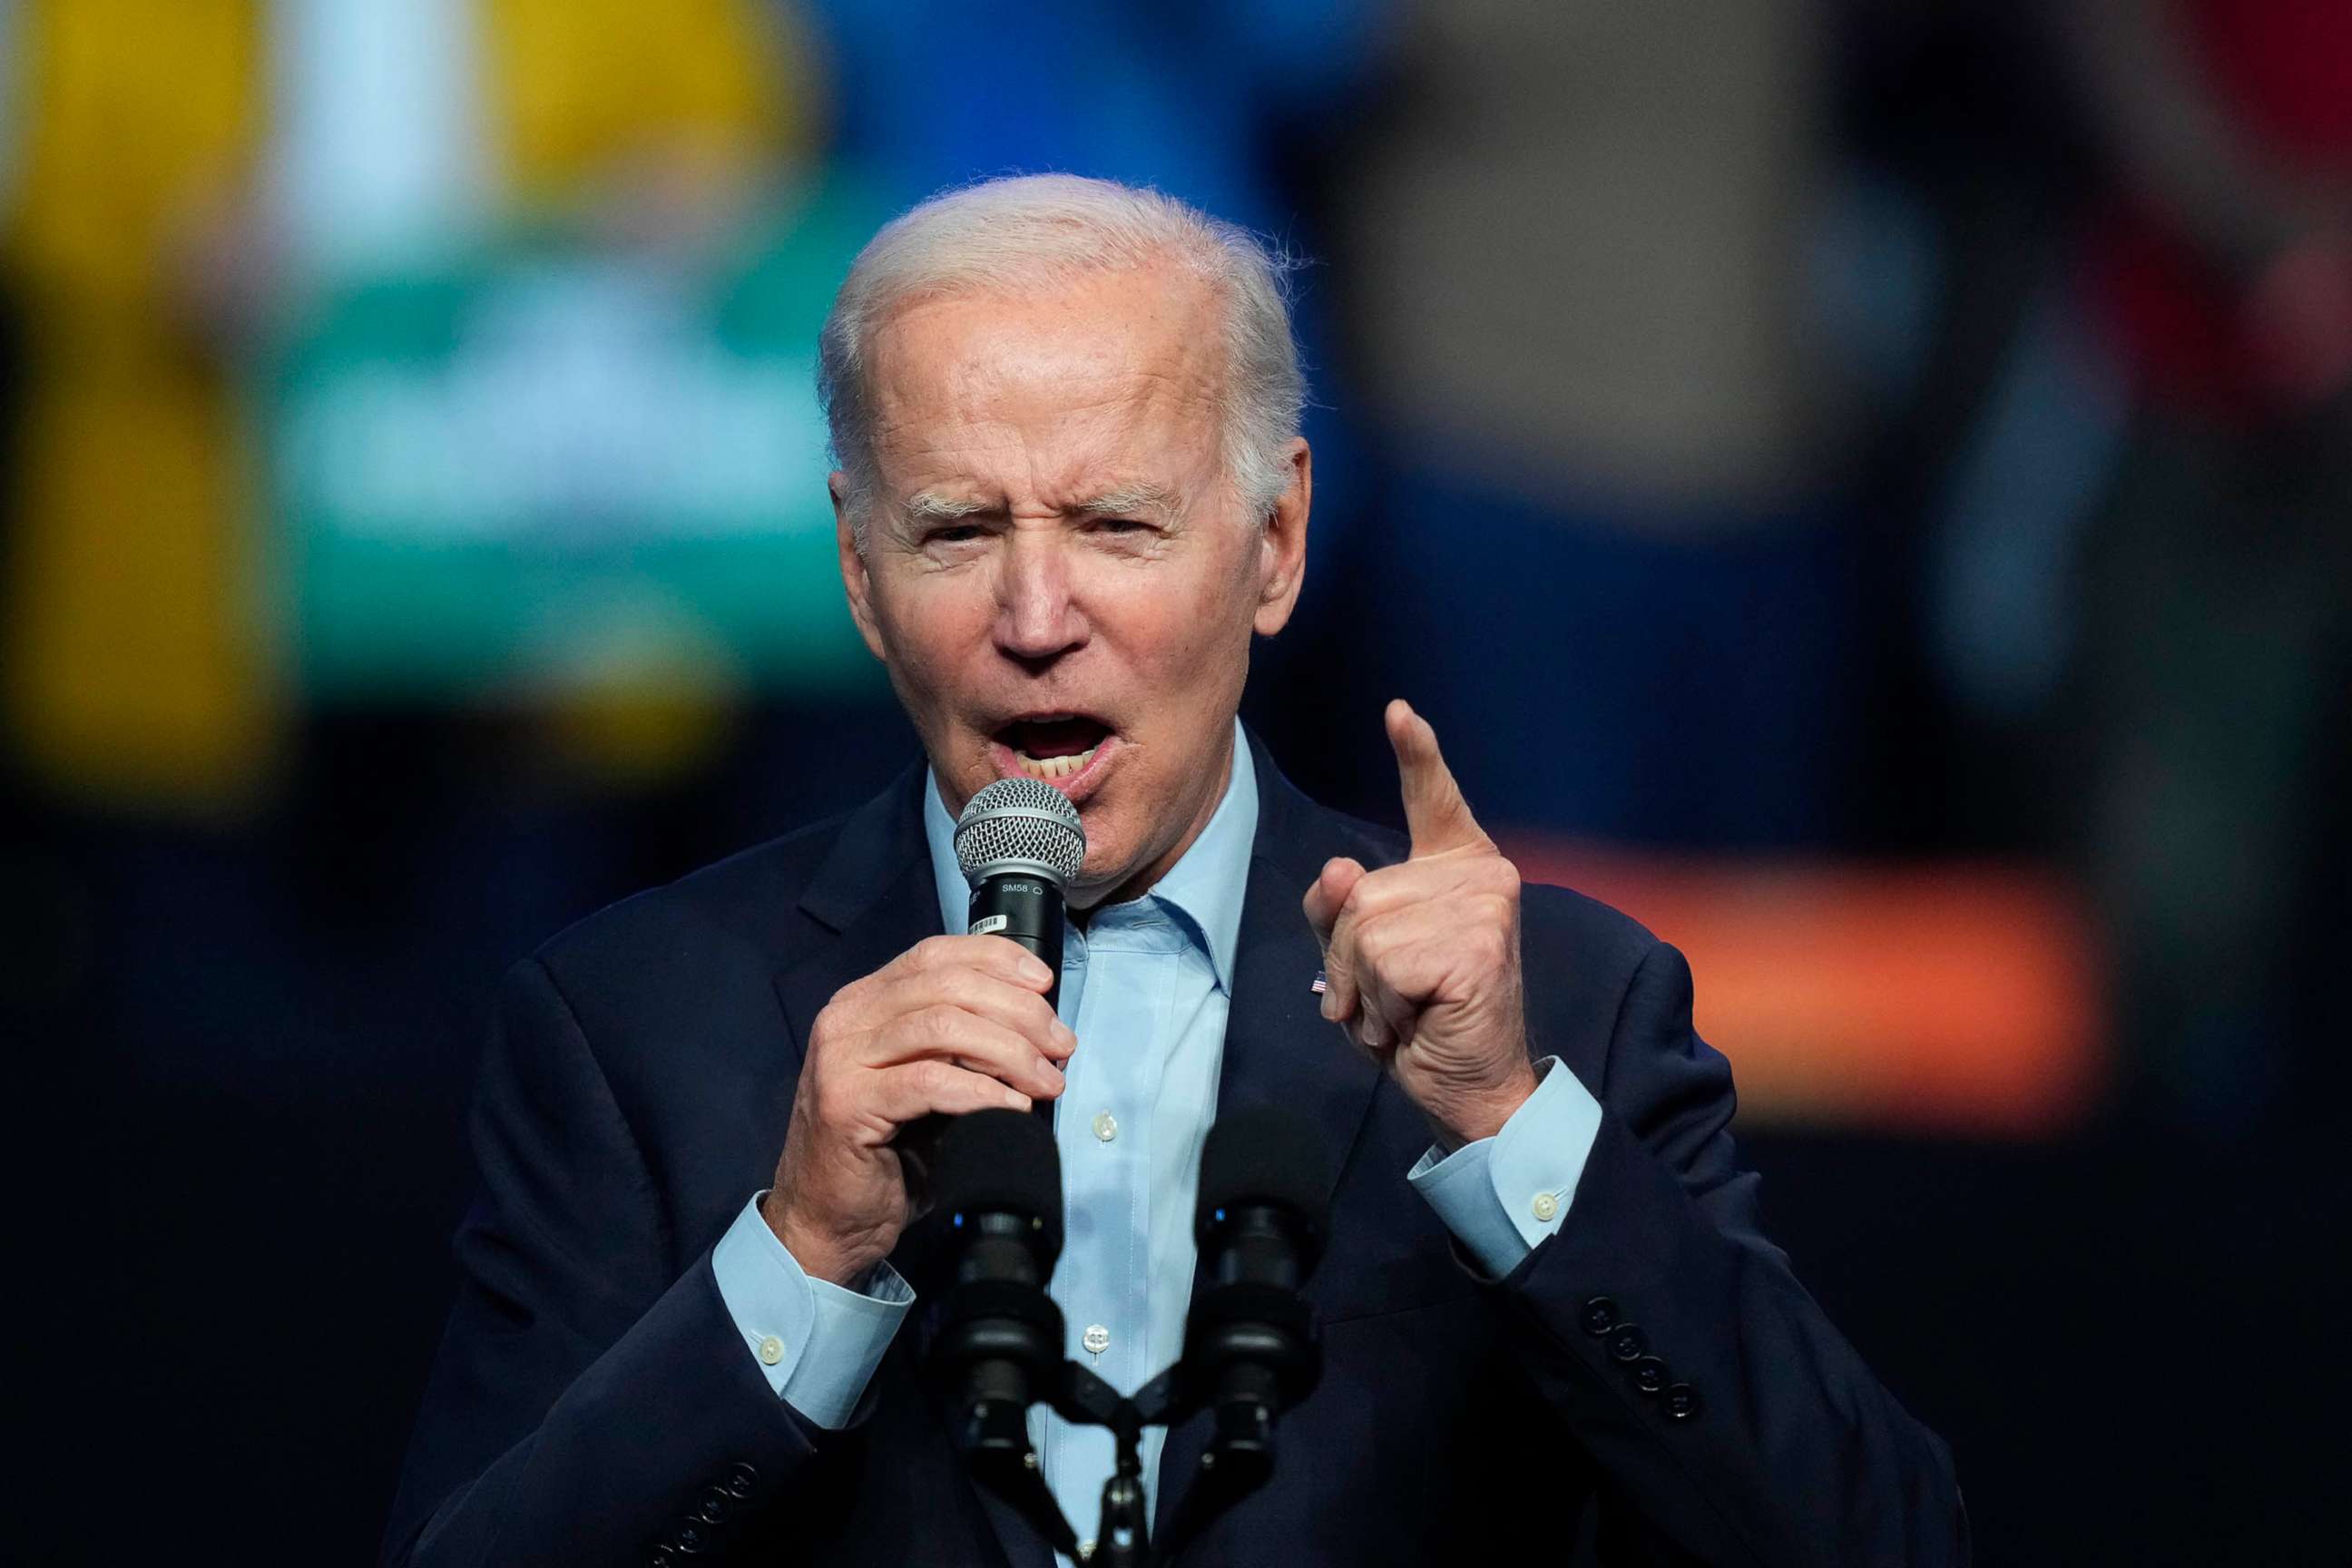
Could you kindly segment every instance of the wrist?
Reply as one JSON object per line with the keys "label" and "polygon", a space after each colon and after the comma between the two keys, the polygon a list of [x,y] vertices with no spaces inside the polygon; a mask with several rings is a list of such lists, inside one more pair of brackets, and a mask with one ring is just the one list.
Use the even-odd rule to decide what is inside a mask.
{"label": "wrist", "polygon": [[1440,1151],[1447,1155],[1470,1143],[1497,1136],[1509,1119],[1532,1096],[1539,1081],[1531,1062],[1519,1061],[1517,1071],[1496,1089],[1467,1099],[1430,1118]]}
{"label": "wrist", "polygon": [[871,1267],[870,1261],[861,1261],[803,1225],[778,1202],[776,1193],[772,1192],[760,1205],[761,1216],[807,1277],[848,1289],[851,1280],[863,1275]]}

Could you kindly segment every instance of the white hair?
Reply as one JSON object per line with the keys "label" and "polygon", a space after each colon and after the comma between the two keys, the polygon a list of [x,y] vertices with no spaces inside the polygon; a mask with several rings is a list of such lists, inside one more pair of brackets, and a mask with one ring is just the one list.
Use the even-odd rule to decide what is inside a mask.
{"label": "white hair", "polygon": [[1223,460],[1225,473],[1255,515],[1267,511],[1288,482],[1287,444],[1298,435],[1307,391],[1288,315],[1287,282],[1293,261],[1250,233],[1157,191],[1072,175],[1046,174],[991,179],[934,196],[886,225],[856,257],[835,300],[821,335],[817,384],[836,463],[848,479],[847,509],[859,549],[877,483],[866,375],[869,339],[890,314],[912,303],[963,293],[1013,293],[1055,286],[1090,273],[1124,271],[1173,261],[1206,283],[1218,298],[1224,329]]}

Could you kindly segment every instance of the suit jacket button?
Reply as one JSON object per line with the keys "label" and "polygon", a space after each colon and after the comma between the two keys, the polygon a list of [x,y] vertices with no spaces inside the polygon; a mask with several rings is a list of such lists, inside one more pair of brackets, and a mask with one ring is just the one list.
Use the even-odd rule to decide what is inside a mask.
{"label": "suit jacket button", "polygon": [[1611,1358],[1622,1364],[1631,1365],[1647,1354],[1649,1349],[1645,1333],[1636,1325],[1629,1322],[1619,1325],[1607,1338],[1607,1349]]}
{"label": "suit jacket button", "polygon": [[1664,1393],[1664,1410],[1670,1419],[1680,1421],[1689,1420],[1700,1413],[1702,1403],[1696,1389],[1687,1383],[1675,1383],[1667,1387]]}
{"label": "suit jacket button", "polygon": [[710,1544],[711,1537],[705,1528],[689,1519],[680,1522],[672,1533],[670,1543],[679,1556],[693,1556],[703,1552]]}
{"label": "suit jacket button", "polygon": [[674,1568],[683,1561],[672,1546],[666,1542],[656,1545],[648,1555],[648,1568]]}
{"label": "suit jacket button", "polygon": [[724,1487],[712,1487],[706,1491],[699,1502],[689,1514],[689,1518],[715,1527],[725,1523],[732,1512],[736,1500]]}
{"label": "suit jacket button", "polygon": [[1580,1310],[1580,1322],[1584,1333],[1597,1337],[1607,1334],[1619,1321],[1617,1307],[1612,1297],[1597,1296],[1586,1300]]}
{"label": "suit jacket button", "polygon": [[749,1500],[756,1488],[758,1474],[756,1468],[748,1463],[740,1462],[731,1466],[719,1485],[736,1500]]}
{"label": "suit jacket button", "polygon": [[1636,1390],[1645,1395],[1656,1395],[1666,1387],[1669,1377],[1668,1367],[1663,1359],[1654,1355],[1644,1355],[1633,1363],[1631,1368],[1632,1379]]}

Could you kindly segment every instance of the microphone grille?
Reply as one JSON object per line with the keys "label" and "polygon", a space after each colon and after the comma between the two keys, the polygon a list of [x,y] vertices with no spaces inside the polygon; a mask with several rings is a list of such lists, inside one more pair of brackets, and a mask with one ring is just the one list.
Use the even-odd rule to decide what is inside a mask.
{"label": "microphone grille", "polygon": [[953,837],[960,868],[974,886],[992,870],[1011,861],[1042,869],[1066,886],[1084,861],[1086,840],[1078,812],[1064,795],[1041,780],[1016,775],[997,780],[975,793],[961,814]]}

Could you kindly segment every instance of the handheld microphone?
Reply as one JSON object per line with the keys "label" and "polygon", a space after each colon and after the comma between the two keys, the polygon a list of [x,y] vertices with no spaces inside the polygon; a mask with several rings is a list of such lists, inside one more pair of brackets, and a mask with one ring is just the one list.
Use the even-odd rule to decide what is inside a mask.
{"label": "handheld microphone", "polygon": [[1062,961],[1064,906],[1066,888],[1083,863],[1087,841],[1077,811],[1066,796],[1043,781],[1018,775],[999,779],[974,794],[959,817],[953,838],[959,864],[972,889],[969,908],[968,934],[999,934],[1015,942],[1045,963],[1055,976],[1046,1000],[1056,1005]]}
{"label": "handheld microphone", "polygon": [[1051,1131],[1033,1117],[1011,1110],[985,1110],[954,1118],[937,1146],[934,1186],[939,1208],[946,1216],[955,1265],[943,1322],[929,1352],[931,1370],[958,1420],[966,1447],[1018,1456],[1026,1450],[1025,1411],[1033,1400],[1049,1395],[1063,1359],[1064,1319],[1045,1289],[1063,1244],[1063,1204],[1058,1152]]}
{"label": "handheld microphone", "polygon": [[1331,1186],[1328,1162],[1315,1127],[1293,1112],[1269,1105],[1244,1108],[1218,1120],[1204,1142],[1195,1229],[1205,1285],[1189,1317],[1184,1363],[1197,1397],[1216,1415],[1215,1446],[1229,1458],[1271,1466],[1272,1420],[1312,1391],[1321,1371],[1320,1348],[1307,1305],[1298,1293],[1318,1262],[1325,1237],[1324,1208]]}
{"label": "handheld microphone", "polygon": [[[1040,780],[1018,775],[999,779],[975,793],[961,814],[952,837],[960,867],[972,889],[968,907],[968,934],[999,934],[1014,942],[1046,963],[1053,976],[1045,998],[1056,1011],[1063,960],[1064,910],[1066,888],[1083,863],[1087,843],[1078,813],[1068,798]],[[1050,1127],[1055,1121],[1056,1100],[1037,1100],[1033,1106],[1034,1116]]]}

